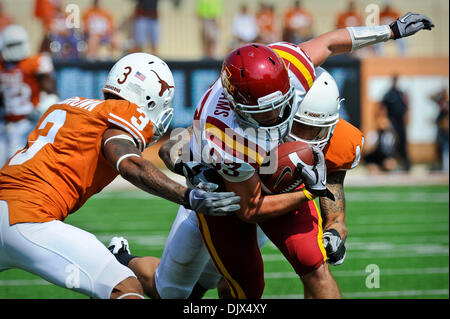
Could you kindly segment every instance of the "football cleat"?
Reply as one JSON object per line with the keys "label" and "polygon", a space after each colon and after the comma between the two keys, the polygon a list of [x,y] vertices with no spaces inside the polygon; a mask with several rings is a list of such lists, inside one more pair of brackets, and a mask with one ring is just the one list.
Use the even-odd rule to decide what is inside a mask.
{"label": "football cleat", "polygon": [[130,254],[129,245],[128,241],[125,238],[121,237],[113,237],[110,242],[108,246],[108,250],[110,250],[112,254],[116,255],[121,253],[125,253]]}

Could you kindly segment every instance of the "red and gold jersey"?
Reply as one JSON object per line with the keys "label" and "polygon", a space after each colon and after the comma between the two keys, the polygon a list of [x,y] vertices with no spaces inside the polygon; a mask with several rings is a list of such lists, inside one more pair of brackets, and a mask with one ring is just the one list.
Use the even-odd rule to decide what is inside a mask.
{"label": "red and gold jersey", "polygon": [[336,125],[333,135],[329,142],[325,147],[323,151],[324,152],[327,169],[328,174],[341,170],[347,170],[356,167],[359,163],[364,142],[364,136],[361,131],[343,119],[340,119]]}
{"label": "red and gold jersey", "polygon": [[112,126],[121,129],[132,135],[141,151],[147,146],[153,135],[152,123],[141,108],[134,104],[124,100],[99,100],[74,97],[54,105],[47,110],[28,137],[27,145],[10,159],[0,171],[0,199],[8,202],[11,224],[23,222],[44,222],[52,220],[63,220],[70,214],[77,210],[93,195],[99,192],[118,175],[115,167],[111,166],[102,153],[102,138],[104,131]]}
{"label": "red and gold jersey", "polygon": [[290,72],[290,77],[294,82],[297,93],[303,99],[304,95],[309,91],[315,79],[315,71],[313,63],[307,54],[297,45],[287,42],[278,42],[268,45],[268,46],[276,52],[283,60]]}
{"label": "red and gold jersey", "polygon": [[[203,162],[213,167],[227,180],[233,182],[239,182],[247,180],[257,171],[266,174],[275,172],[275,167],[268,165],[263,165],[263,161],[267,164],[268,152],[276,147],[280,143],[278,130],[268,133],[264,130],[253,127],[247,126],[238,119],[224,94],[223,88],[220,80],[217,80],[205,93],[199,103],[194,114],[193,131],[193,136],[191,140],[191,149],[195,160]],[[278,42],[268,46],[279,54],[288,68],[290,77],[295,87],[295,99],[292,105],[297,105],[304,97],[312,85],[315,78],[315,73],[313,64],[307,55],[298,46],[285,42]],[[274,166],[277,161],[270,161]]]}
{"label": "red and gold jersey", "polygon": [[51,58],[45,54],[38,55],[29,57],[19,62],[14,64],[3,62],[0,66],[0,91],[3,97],[3,102],[5,109],[5,121],[17,121],[23,118],[33,111],[34,107],[39,103],[39,96],[41,91],[41,87],[38,79],[38,75],[45,74],[53,72],[53,64]]}

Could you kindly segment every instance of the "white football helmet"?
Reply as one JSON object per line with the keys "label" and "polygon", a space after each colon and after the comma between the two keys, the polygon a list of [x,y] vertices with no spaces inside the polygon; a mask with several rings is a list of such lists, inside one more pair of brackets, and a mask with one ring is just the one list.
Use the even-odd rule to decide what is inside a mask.
{"label": "white football helmet", "polygon": [[[315,68],[316,78],[312,86],[300,104],[293,121],[293,127],[289,135],[291,139],[302,141],[319,147],[323,149],[330,139],[336,125],[339,120],[339,113],[340,105],[343,99],[340,99],[339,91],[336,83],[332,76],[322,67]],[[314,137],[306,139],[294,134],[304,126],[310,127],[321,128]]]}
{"label": "white football helmet", "polygon": [[28,57],[31,52],[28,32],[22,26],[18,25],[9,25],[3,29],[1,35],[2,41],[2,45],[1,52],[3,60],[7,62],[18,62]]}
{"label": "white football helmet", "polygon": [[174,79],[171,71],[165,62],[159,58],[153,55],[145,53],[132,53],[121,58],[112,68],[108,75],[104,86],[102,90],[103,94],[107,92],[116,95],[141,107],[153,123],[153,127],[154,137],[152,143],[156,142],[167,130],[173,117],[173,110],[172,103],[174,95]]}

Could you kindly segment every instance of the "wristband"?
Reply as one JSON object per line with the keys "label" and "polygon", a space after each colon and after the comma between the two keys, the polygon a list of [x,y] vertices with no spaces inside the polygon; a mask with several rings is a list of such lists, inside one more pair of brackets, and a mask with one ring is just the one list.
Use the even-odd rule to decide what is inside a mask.
{"label": "wristband", "polygon": [[304,188],[302,190],[304,194],[308,200],[314,200],[316,196],[315,196],[306,189],[306,187],[302,187]]}
{"label": "wristband", "polygon": [[179,161],[177,161],[174,165],[174,172],[179,175],[184,176],[183,170],[184,164],[180,159]]}
{"label": "wristband", "polygon": [[341,239],[341,237],[339,233],[336,229],[332,228],[331,228],[327,230],[324,230],[325,233],[328,232],[340,238],[338,239]]}
{"label": "wristband", "polygon": [[137,146],[134,140],[131,136],[124,134],[119,134],[121,135],[116,135],[112,136],[105,140],[104,144],[102,145],[106,145],[110,140],[115,139],[124,139],[129,141],[133,143],[136,148]]}
{"label": "wristband", "polygon": [[121,162],[125,159],[129,157],[142,157],[138,154],[132,153],[128,154],[126,154],[122,156],[117,160],[116,165],[116,169],[119,173],[120,172],[119,167]]}

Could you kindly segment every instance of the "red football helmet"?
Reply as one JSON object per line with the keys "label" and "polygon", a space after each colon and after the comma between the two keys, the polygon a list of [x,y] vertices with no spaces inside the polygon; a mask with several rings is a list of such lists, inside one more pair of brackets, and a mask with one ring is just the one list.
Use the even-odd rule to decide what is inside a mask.
{"label": "red football helmet", "polygon": [[[291,83],[288,71],[281,57],[273,50],[265,45],[257,44],[250,44],[238,48],[232,51],[225,59],[222,66],[221,76],[221,80],[225,95],[229,101],[231,106],[242,118],[249,125],[259,127],[264,126],[270,128],[275,128],[279,129],[283,126],[283,136],[287,133],[286,129],[291,129],[288,120],[295,112],[292,106],[294,95],[294,85]],[[263,125],[260,120],[256,120],[255,116],[260,119],[262,118],[258,114],[266,113],[269,117],[275,111],[278,118],[277,123],[273,125]],[[289,110],[289,114],[285,114],[286,106]]]}

